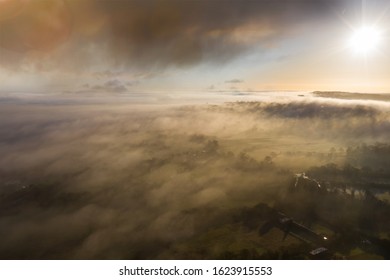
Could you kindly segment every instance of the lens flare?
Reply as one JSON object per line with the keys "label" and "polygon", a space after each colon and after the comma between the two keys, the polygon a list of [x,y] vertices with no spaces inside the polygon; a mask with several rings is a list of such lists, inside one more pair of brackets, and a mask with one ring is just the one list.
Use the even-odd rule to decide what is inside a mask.
{"label": "lens flare", "polygon": [[349,46],[354,52],[358,54],[367,55],[375,51],[380,43],[382,38],[381,37],[381,33],[377,28],[370,26],[364,26],[360,28],[355,30],[349,42]]}

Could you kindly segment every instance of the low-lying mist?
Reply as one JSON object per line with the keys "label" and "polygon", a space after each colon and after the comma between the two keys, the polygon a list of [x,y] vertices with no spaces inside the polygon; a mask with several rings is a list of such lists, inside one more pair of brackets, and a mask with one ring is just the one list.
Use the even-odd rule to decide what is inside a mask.
{"label": "low-lying mist", "polygon": [[[171,249],[177,243],[194,237],[230,219],[238,209],[263,203],[272,206],[290,182],[294,174],[332,163],[338,166],[352,164],[357,168],[383,168],[390,165],[388,154],[363,153],[360,145],[387,145],[390,138],[390,106],[386,103],[364,104],[357,102],[326,101],[321,98],[310,100],[263,102],[235,102],[217,105],[171,106],[116,104],[105,105],[93,104],[26,104],[15,102],[0,105],[0,234],[2,238],[0,245],[0,259],[119,259],[172,258]],[[379,157],[382,161],[380,166],[375,166]]]}

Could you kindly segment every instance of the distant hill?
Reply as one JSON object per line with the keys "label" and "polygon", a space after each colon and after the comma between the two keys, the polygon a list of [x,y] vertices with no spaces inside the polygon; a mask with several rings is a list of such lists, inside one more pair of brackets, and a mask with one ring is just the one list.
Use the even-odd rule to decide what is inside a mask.
{"label": "distant hill", "polygon": [[317,91],[313,92],[314,96],[329,98],[348,99],[357,100],[367,100],[384,101],[389,102],[390,100],[390,94],[377,94],[357,93],[346,92],[336,91]]}

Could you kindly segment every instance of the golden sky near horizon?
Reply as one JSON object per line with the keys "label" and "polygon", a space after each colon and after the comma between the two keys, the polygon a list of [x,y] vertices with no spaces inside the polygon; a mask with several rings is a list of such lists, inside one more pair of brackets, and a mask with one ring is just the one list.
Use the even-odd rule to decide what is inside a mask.
{"label": "golden sky near horizon", "polygon": [[389,2],[385,0],[301,0],[279,1],[264,0],[252,1],[216,0],[211,1],[193,0],[121,0],[0,0],[0,75],[1,91],[35,91],[44,92],[63,91],[81,93],[88,92],[126,93],[148,91],[190,90],[231,91],[266,90],[335,90],[369,92],[390,92],[389,24],[388,15]]}

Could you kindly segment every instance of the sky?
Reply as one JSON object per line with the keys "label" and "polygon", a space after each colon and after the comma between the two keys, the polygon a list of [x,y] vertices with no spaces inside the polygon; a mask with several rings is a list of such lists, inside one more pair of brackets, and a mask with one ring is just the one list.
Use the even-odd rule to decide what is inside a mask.
{"label": "sky", "polygon": [[[107,0],[0,0],[0,89],[2,93],[15,94],[26,92],[77,94],[118,94],[171,92],[176,93],[203,91],[211,92],[272,91],[288,90],[297,91],[334,90],[360,92],[390,92],[389,1],[385,0],[257,0]],[[367,37],[352,44],[352,39],[361,28],[373,30],[377,38]],[[376,40],[375,45],[363,53],[357,45]]]}

